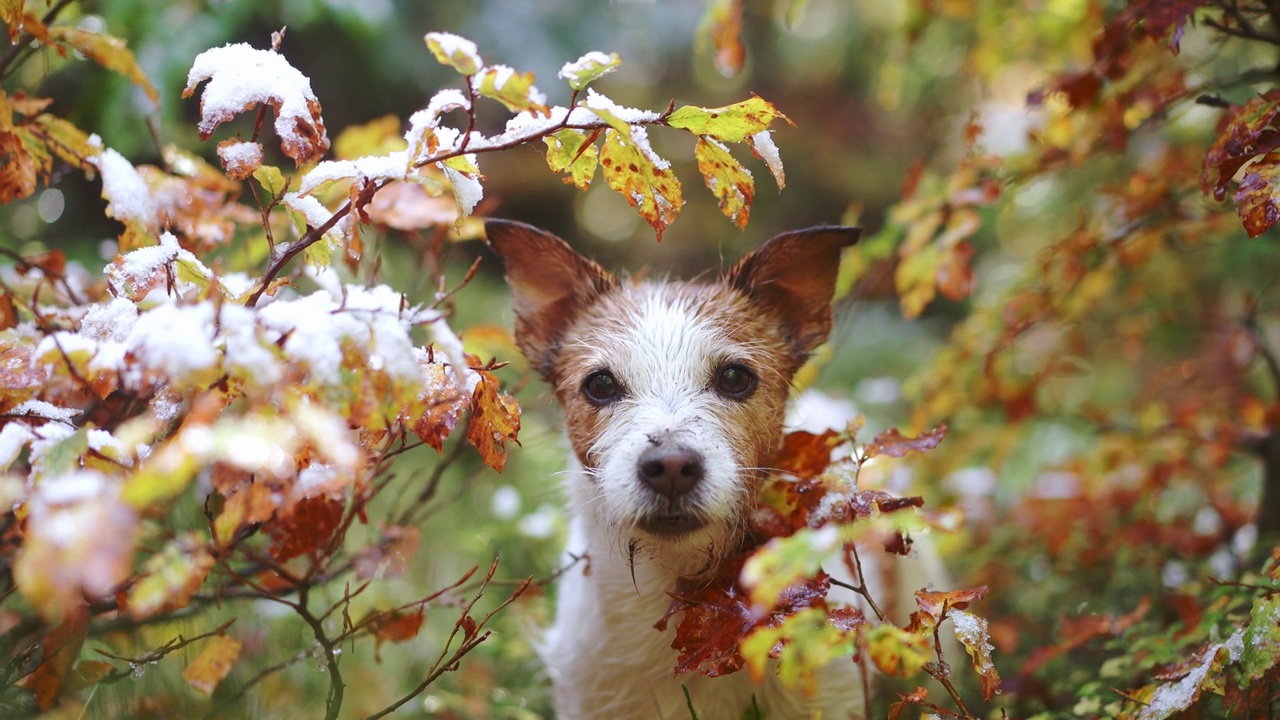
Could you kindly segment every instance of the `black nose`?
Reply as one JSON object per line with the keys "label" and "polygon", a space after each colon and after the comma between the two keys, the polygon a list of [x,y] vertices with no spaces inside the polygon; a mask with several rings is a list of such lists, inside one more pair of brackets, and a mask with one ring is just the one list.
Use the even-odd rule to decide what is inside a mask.
{"label": "black nose", "polygon": [[656,492],[670,499],[674,499],[690,491],[704,475],[702,460],[700,454],[684,446],[671,443],[657,443],[645,450],[640,457],[638,463],[638,475],[641,481]]}

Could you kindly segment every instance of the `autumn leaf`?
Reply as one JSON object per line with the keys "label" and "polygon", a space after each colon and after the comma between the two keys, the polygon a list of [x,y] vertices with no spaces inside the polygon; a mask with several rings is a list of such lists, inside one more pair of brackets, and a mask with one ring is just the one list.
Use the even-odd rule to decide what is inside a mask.
{"label": "autumn leaf", "polygon": [[833,430],[826,430],[819,434],[815,434],[804,431],[793,431],[784,436],[783,447],[774,461],[774,465],[778,471],[793,475],[802,480],[816,476],[825,470],[831,463],[831,453],[840,438],[839,433]]}
{"label": "autumn leaf", "polygon": [[740,228],[746,228],[755,193],[754,184],[751,174],[737,162],[725,146],[718,142],[701,136],[695,146],[695,157],[706,184],[716,197],[721,212]]}
{"label": "autumn leaf", "polygon": [[684,106],[674,111],[667,119],[669,126],[688,130],[695,135],[711,137],[722,142],[741,142],[768,129],[772,122],[778,118],[786,119],[772,104],[754,95],[749,99],[732,105],[714,108]]}
{"label": "autumn leaf", "polygon": [[952,609],[961,610],[967,608],[969,604],[983,598],[987,592],[986,585],[971,589],[948,591],[919,590],[915,591],[915,601],[920,610],[930,616],[936,624]]}
{"label": "autumn leaf", "polygon": [[269,534],[271,538],[270,552],[275,561],[282,562],[307,553],[318,553],[324,551],[334,533],[341,525],[345,509],[345,502],[322,495],[303,498],[287,506],[270,525]]}
{"label": "autumn leaf", "polygon": [[442,363],[428,362],[424,359],[420,364],[424,372],[426,392],[419,396],[415,405],[416,417],[409,416],[413,433],[438,452],[443,452],[444,442],[454,428],[468,404],[466,396],[455,388],[449,368]]}
{"label": "autumn leaf", "polygon": [[888,623],[883,623],[873,627],[867,632],[866,647],[867,656],[880,671],[892,676],[910,678],[919,673],[932,658],[931,638],[926,635],[907,631]]}
{"label": "autumn leaf", "polygon": [[617,53],[590,52],[584,55],[576,61],[564,64],[558,73],[558,77],[566,80],[572,89],[576,91],[584,89],[587,85],[600,77],[613,71],[620,65],[621,61]]}
{"label": "autumn leaf", "polygon": [[500,392],[497,380],[487,373],[481,374],[472,397],[472,413],[467,435],[468,440],[479,452],[485,464],[499,472],[504,468],[506,459],[506,442],[516,440],[520,425],[520,408],[513,397]]}
{"label": "autumn leaf", "polygon": [[1280,221],[1280,205],[1278,205],[1277,180],[1280,175],[1280,152],[1272,151],[1249,165],[1234,197],[1238,214],[1249,237],[1258,237]]}
{"label": "autumn leaf", "polygon": [[[1222,128],[1215,142],[1204,155],[1201,174],[1201,189],[1204,194],[1211,195],[1218,201],[1225,197],[1226,187],[1239,168],[1254,158],[1268,153],[1280,146],[1280,135],[1272,124],[1280,110],[1280,89],[1273,89],[1262,95],[1252,98],[1243,105],[1233,107],[1224,119]],[[1217,178],[1212,177],[1216,170]]]}
{"label": "autumn leaf", "polygon": [[383,643],[388,642],[398,643],[416,638],[424,622],[424,608],[419,608],[415,611],[392,611],[375,614],[367,623],[376,638],[375,647],[375,659],[381,662],[378,654]]}
{"label": "autumn leaf", "polygon": [[461,74],[469,76],[476,74],[483,65],[475,44],[469,40],[450,33],[440,32],[429,32],[424,37],[425,43],[438,62],[454,69]]}
{"label": "autumn leaf", "polygon": [[732,77],[741,72],[745,60],[746,50],[742,40],[742,0],[714,0],[707,4],[707,8],[699,25],[697,37],[699,48],[709,42],[714,52],[714,63],[718,71],[726,77]]}
{"label": "autumn leaf", "polygon": [[949,612],[956,636],[964,646],[975,670],[981,676],[984,699],[989,700],[1001,691],[1001,680],[991,657],[992,647],[989,637],[987,620],[955,608]]}
{"label": "autumn leaf", "polygon": [[279,502],[273,490],[264,482],[259,481],[251,484],[228,498],[220,514],[215,519],[213,528],[215,539],[220,546],[230,546],[236,541],[241,530],[259,525],[270,519],[275,513]]}
{"label": "autumn leaf", "polygon": [[0,204],[28,197],[35,191],[40,166],[27,150],[17,134],[6,132],[0,132]]}
{"label": "autumn leaf", "polygon": [[534,87],[534,76],[532,72],[519,73],[509,67],[502,65],[484,68],[473,80],[478,95],[499,101],[511,112],[530,112],[536,115],[549,116],[545,96]]}
{"label": "autumn leaf", "polygon": [[551,171],[558,173],[569,173],[563,181],[585,191],[589,186],[595,174],[599,153],[594,143],[597,134],[589,135],[581,131],[570,129],[563,129],[543,139],[548,148],[546,158]]}
{"label": "autumn leaf", "polygon": [[215,561],[202,540],[194,534],[187,534],[167,543],[162,551],[148,558],[144,564],[139,578],[128,591],[124,606],[133,618],[141,620],[166,612],[186,607],[194,593],[199,589]]}
{"label": "autumn leaf", "polygon": [[107,69],[124,76],[144,90],[152,102],[159,102],[159,94],[138,65],[132,52],[128,50],[123,40],[104,34],[92,32],[73,26],[57,26],[49,29],[49,35],[54,41],[66,43],[80,53]]}
{"label": "autumn leaf", "polygon": [[878,434],[866,448],[863,453],[866,458],[871,458],[883,455],[894,457],[902,457],[911,452],[923,452],[936,448],[946,435],[947,427],[943,425],[914,438],[903,436],[898,429],[894,428]]}
{"label": "autumn leaf", "polygon": [[185,681],[200,694],[209,697],[225,677],[229,674],[241,651],[241,642],[227,635],[215,635],[206,640],[198,655],[184,670],[182,674]]}
{"label": "autumn leaf", "polygon": [[677,218],[683,202],[680,183],[667,161],[659,157],[649,148],[647,136],[643,127],[633,127],[628,137],[612,127],[605,131],[605,138],[600,155],[600,162],[608,186],[626,198],[628,202],[655,231],[659,242],[667,226]]}
{"label": "autumn leaf", "polygon": [[37,707],[46,711],[53,708],[68,678],[69,671],[80,652],[89,630],[89,612],[87,606],[81,604],[69,612],[46,634],[41,643],[44,651],[44,658],[31,674],[24,679],[25,686],[35,691]]}

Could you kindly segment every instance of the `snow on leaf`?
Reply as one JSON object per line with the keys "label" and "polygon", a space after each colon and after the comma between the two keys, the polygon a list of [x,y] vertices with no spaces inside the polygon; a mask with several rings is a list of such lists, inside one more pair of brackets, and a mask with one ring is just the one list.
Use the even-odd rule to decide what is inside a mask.
{"label": "snow on leaf", "polygon": [[243,42],[207,50],[195,58],[182,97],[189,97],[200,83],[209,80],[201,97],[201,119],[198,126],[201,139],[208,139],[219,125],[259,104],[269,104],[275,111],[274,128],[285,153],[299,164],[318,159],[328,150],[329,142],[321,115],[321,107],[311,88],[310,80],[276,52],[254,48]]}
{"label": "snow on leaf", "polygon": [[472,81],[478,95],[496,100],[513,112],[523,112],[527,111],[544,116],[550,115],[545,96],[533,84],[535,78],[532,72],[520,73],[505,65],[495,65],[483,69]]}
{"label": "snow on leaf", "polygon": [[616,52],[607,54],[596,51],[592,51],[585,54],[577,60],[564,64],[558,73],[558,77],[567,81],[572,89],[576,91],[581,90],[589,84],[604,75],[613,72],[621,63],[620,58]]}
{"label": "snow on leaf", "polygon": [[217,147],[217,153],[228,176],[236,180],[244,180],[256,174],[263,162],[263,148],[259,143],[228,139],[219,143]]}
{"label": "snow on leaf", "polygon": [[468,441],[478,450],[485,464],[501,473],[506,460],[506,442],[516,440],[520,425],[520,408],[513,397],[500,392],[498,380],[488,373],[480,373],[472,398],[472,413],[467,432]]}
{"label": "snow on leaf", "polygon": [[921,452],[933,449],[942,441],[947,432],[947,427],[943,425],[913,438],[903,436],[898,429],[894,428],[878,434],[865,449],[865,457],[870,458],[883,455],[894,457],[902,457],[911,452]]}
{"label": "snow on leaf", "polygon": [[1200,696],[1202,691],[1219,681],[1224,665],[1238,660],[1243,650],[1243,630],[1238,630],[1226,642],[1211,644],[1198,653],[1192,665],[1182,678],[1156,687],[1139,712],[1134,716],[1139,720],[1162,720],[1190,707]]}
{"label": "snow on leaf", "polygon": [[459,171],[442,163],[439,166],[443,171],[452,188],[457,207],[458,213],[455,225],[459,224],[470,215],[483,197],[483,188],[480,181],[480,176]]}
{"label": "snow on leaf", "polygon": [[1249,165],[1234,197],[1237,212],[1249,237],[1258,237],[1280,221],[1280,194],[1277,187],[1277,181],[1280,177],[1280,152],[1273,151]]}
{"label": "snow on leaf", "polygon": [[229,674],[241,651],[241,642],[227,635],[220,634],[209,638],[205,642],[198,655],[184,670],[182,674],[184,680],[199,693],[207,697],[211,696],[222,680]]}
{"label": "snow on leaf", "polygon": [[594,176],[597,168],[599,152],[594,142],[596,136],[572,129],[564,129],[544,138],[547,148],[546,161],[553,172],[569,174],[564,179],[565,184],[571,183],[581,190],[587,190]]}
{"label": "snow on leaf", "polygon": [[143,177],[132,164],[115,150],[108,148],[89,161],[101,172],[103,184],[102,196],[107,202],[106,214],[122,222],[135,222],[147,228],[155,228],[157,224],[157,206]]}
{"label": "snow on leaf", "polygon": [[987,589],[986,585],[971,589],[950,591],[917,590],[915,594],[915,601],[920,610],[933,618],[935,624],[941,620],[945,614],[954,609],[961,610],[967,607],[971,603],[981,599],[986,595]]}
{"label": "snow on leaf", "polygon": [[428,361],[424,353],[420,361],[424,376],[424,391],[417,399],[417,404],[412,408],[405,408],[410,414],[405,418],[411,425],[412,430],[416,435],[439,453],[443,451],[444,441],[455,427],[463,412],[469,405],[466,395],[458,391],[449,375],[448,367],[442,364]]}
{"label": "snow on leaf", "polygon": [[755,95],[750,99],[724,107],[712,108],[685,106],[674,111],[667,119],[669,126],[688,130],[695,135],[708,136],[723,142],[739,142],[767,130],[773,121],[778,118],[786,119],[772,104]]}
{"label": "snow on leaf", "polygon": [[49,36],[56,41],[65,43],[106,69],[124,76],[144,90],[153,103],[159,102],[159,94],[138,65],[134,56],[121,39],[71,26],[57,26],[49,29]]}
{"label": "snow on leaf", "polygon": [[706,137],[699,137],[695,150],[695,157],[706,184],[716,197],[720,211],[740,228],[746,228],[755,192],[752,175],[732,156],[724,145]]}
{"label": "snow on leaf", "polygon": [[1280,662],[1280,594],[1270,593],[1256,599],[1251,610],[1250,622],[1244,633],[1241,662],[1242,670],[1247,681],[1255,681],[1262,677]]}
{"label": "snow on leaf", "polygon": [[585,108],[605,122],[612,128],[625,136],[630,136],[632,127],[657,121],[661,118],[657,113],[621,106],[602,94],[598,93],[593,88],[587,88],[587,98],[580,102],[580,106]]}
{"label": "snow on leaf", "polygon": [[667,226],[676,219],[683,203],[680,183],[667,162],[656,156],[648,146],[647,136],[641,127],[630,128],[630,138],[613,128],[605,130],[605,139],[600,155],[600,162],[608,186],[623,196],[655,231],[659,242]]}
{"label": "snow on leaf", "polygon": [[451,67],[463,75],[474,75],[484,64],[478,53],[478,49],[474,42],[454,34],[445,32],[429,32],[424,37],[425,43],[439,63]]}
{"label": "snow on leaf", "polygon": [[992,647],[988,633],[988,623],[985,619],[957,609],[949,612],[956,636],[963,645],[971,660],[974,670],[981,676],[984,699],[989,700],[1000,692],[1001,680],[991,658]]}
{"label": "snow on leaf", "polygon": [[779,151],[772,138],[772,131],[765,130],[747,137],[747,143],[753,154],[765,163],[780,190],[785,187],[785,172]]}

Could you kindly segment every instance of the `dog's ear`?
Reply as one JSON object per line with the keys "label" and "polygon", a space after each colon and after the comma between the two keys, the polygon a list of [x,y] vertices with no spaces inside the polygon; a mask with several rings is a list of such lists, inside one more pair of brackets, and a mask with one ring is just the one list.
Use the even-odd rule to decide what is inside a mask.
{"label": "dog's ear", "polygon": [[778,235],[745,257],[728,271],[725,282],[745,293],[757,305],[782,321],[787,334],[796,368],[803,363],[813,349],[826,340],[831,327],[831,302],[843,249],[857,243],[861,228],[830,226],[796,231]]}
{"label": "dog's ear", "polygon": [[534,368],[545,378],[549,379],[562,334],[577,312],[603,293],[617,286],[618,282],[612,274],[578,253],[566,242],[547,231],[519,222],[492,218],[485,221],[487,243],[505,262],[505,274],[513,296],[513,304],[516,315],[515,336],[517,344]]}

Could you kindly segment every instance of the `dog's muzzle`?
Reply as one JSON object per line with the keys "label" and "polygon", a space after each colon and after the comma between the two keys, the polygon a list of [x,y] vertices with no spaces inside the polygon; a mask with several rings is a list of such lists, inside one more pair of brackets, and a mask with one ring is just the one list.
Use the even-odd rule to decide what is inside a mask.
{"label": "dog's muzzle", "polygon": [[637,476],[640,483],[656,495],[655,499],[664,507],[645,514],[637,524],[644,531],[661,536],[675,536],[695,531],[705,526],[708,520],[690,505],[690,494],[704,477],[704,460],[700,453],[663,435],[650,438],[651,444],[637,460]]}

